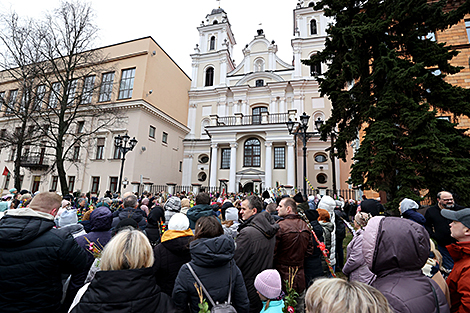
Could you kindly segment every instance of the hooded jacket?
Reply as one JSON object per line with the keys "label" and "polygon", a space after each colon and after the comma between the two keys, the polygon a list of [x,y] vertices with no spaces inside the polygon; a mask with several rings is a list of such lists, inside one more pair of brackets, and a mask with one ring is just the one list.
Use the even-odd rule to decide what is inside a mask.
{"label": "hooded jacket", "polygon": [[[224,303],[227,299],[229,290],[230,272],[232,276],[232,304],[239,313],[244,313],[249,311],[249,302],[242,274],[233,260],[235,245],[233,239],[225,235],[223,235],[213,238],[200,238],[190,243],[191,262],[189,262],[198,277],[215,302]],[[196,281],[186,265],[183,265],[180,270],[176,279],[174,289],[172,295],[173,300],[179,312],[185,312],[188,302],[190,306],[191,313],[199,313],[198,305],[199,299],[197,291],[194,285]],[[209,308],[212,307],[208,300]]]}
{"label": "hooded jacket", "polygon": [[85,251],[78,246],[71,235],[54,229],[54,219],[52,215],[33,210],[28,208],[11,210],[0,220],[0,312],[58,312],[62,295],[62,288],[61,273],[75,273],[84,269],[87,264],[87,257]]}
{"label": "hooded jacket", "polygon": [[[336,206],[336,202],[335,201],[332,197],[326,195],[322,197],[322,198],[318,204],[318,209],[323,209],[327,210],[330,215],[330,220],[332,224],[333,222],[333,230],[330,231],[331,235],[331,236],[330,240],[331,244],[329,249],[330,255],[329,254],[330,263],[332,266],[336,265],[336,234],[335,219],[335,215],[334,210]],[[325,241],[327,240],[325,237]]]}
{"label": "hooded jacket", "polygon": [[146,218],[144,217],[144,213],[141,209],[128,207],[120,211],[117,217],[114,217],[112,224],[112,228],[115,228],[119,223],[121,221],[125,219],[130,218],[134,219],[137,223],[139,227],[140,230],[144,230],[147,224]]}
{"label": "hooded jacket", "polygon": [[238,227],[239,234],[236,239],[236,248],[234,258],[243,275],[248,294],[250,301],[250,312],[260,312],[262,305],[261,301],[254,286],[254,281],[257,275],[264,270],[272,268],[273,264],[274,250],[276,241],[275,236],[279,226],[268,212],[264,211],[252,216]]}
{"label": "hooded jacket", "polygon": [[415,210],[419,209],[419,205],[414,201],[410,199],[406,198],[401,201],[400,207],[401,215],[405,218],[412,220],[424,226],[426,220],[424,216]]}
{"label": "hooded jacket", "polygon": [[451,312],[470,312],[470,242],[458,242],[458,243],[447,246],[447,248],[455,263],[452,271],[447,279],[447,283],[449,287],[451,302]]}
{"label": "hooded jacket", "polygon": [[77,305],[72,308],[71,313],[99,313],[112,312],[145,313],[176,312],[170,298],[162,292],[157,284],[151,268],[143,268],[141,269],[105,271],[97,272],[92,282],[84,287],[88,287],[83,295]]}
{"label": "hooded jacket", "polygon": [[186,214],[190,222],[190,227],[193,231],[195,228],[195,224],[198,219],[204,216],[209,216],[216,215],[212,208],[212,206],[208,204],[198,204],[189,209]]}
{"label": "hooded jacket", "polygon": [[347,260],[342,270],[345,275],[347,275],[350,281],[357,281],[371,285],[370,284],[375,280],[375,276],[370,270],[364,260],[362,245],[363,247],[363,229],[357,230],[355,235],[347,247]]}
{"label": "hooded jacket", "polygon": [[154,249],[155,261],[153,267],[157,282],[157,283],[162,289],[162,291],[171,296],[178,273],[182,265],[190,261],[191,258],[189,246],[190,242],[193,238],[192,231],[189,229],[185,231],[169,230],[164,233],[162,237],[162,242],[157,245]]}
{"label": "hooded jacket", "polygon": [[160,241],[161,237],[161,229],[162,227],[161,222],[165,223],[165,215],[163,209],[159,206],[155,206],[152,210],[148,216],[146,229],[146,234],[149,240],[153,247],[157,245]]}
{"label": "hooded jacket", "polygon": [[440,313],[450,312],[445,296],[437,283],[423,274],[421,269],[428,259],[430,248],[429,236],[424,227],[410,220],[392,217],[373,217],[368,223],[363,234],[363,250],[364,258],[371,272],[378,276],[372,285],[383,293],[396,313],[430,313],[437,312],[436,301],[439,303]]}
{"label": "hooded jacket", "polygon": [[[322,263],[321,259],[323,255],[319,247],[319,243],[315,239],[312,233],[312,238],[314,249],[312,255],[306,258],[304,263],[305,271],[305,277],[307,289],[315,278],[323,276],[324,272],[323,273]],[[324,242],[323,229],[318,220],[319,215],[317,210],[308,209],[304,212],[309,221],[311,226],[311,230],[313,229],[317,238],[320,242]]]}

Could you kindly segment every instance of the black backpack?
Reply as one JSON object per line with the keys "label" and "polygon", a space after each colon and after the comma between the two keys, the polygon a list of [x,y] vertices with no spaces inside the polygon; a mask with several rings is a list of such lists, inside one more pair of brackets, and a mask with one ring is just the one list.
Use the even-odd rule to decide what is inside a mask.
{"label": "black backpack", "polygon": [[228,300],[224,303],[223,304],[215,303],[196,274],[192,268],[189,263],[185,263],[193,276],[199,285],[202,289],[204,293],[209,300],[212,305],[212,309],[209,311],[212,313],[238,313],[235,309],[231,304],[231,299],[232,277],[232,263],[230,263],[230,284],[228,296]]}

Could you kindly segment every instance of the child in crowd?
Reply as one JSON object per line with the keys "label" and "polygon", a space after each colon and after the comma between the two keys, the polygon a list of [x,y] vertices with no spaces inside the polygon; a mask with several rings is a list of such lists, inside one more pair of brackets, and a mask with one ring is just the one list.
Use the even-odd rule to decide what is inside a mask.
{"label": "child in crowd", "polygon": [[254,285],[257,291],[259,296],[263,303],[263,308],[260,313],[282,313],[282,309],[284,306],[284,302],[282,299],[282,292],[281,279],[280,275],[278,271],[274,269],[267,269],[258,274],[255,279]]}

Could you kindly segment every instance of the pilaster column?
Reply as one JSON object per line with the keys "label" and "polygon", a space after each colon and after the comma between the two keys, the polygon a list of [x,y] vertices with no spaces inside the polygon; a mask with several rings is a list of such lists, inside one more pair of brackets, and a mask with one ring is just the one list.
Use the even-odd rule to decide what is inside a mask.
{"label": "pilaster column", "polygon": [[187,156],[186,154],[183,160],[183,167],[182,180],[182,184],[183,186],[187,186],[191,185],[192,174],[193,168],[193,154],[188,154]]}
{"label": "pilaster column", "polygon": [[188,119],[188,126],[190,129],[189,138],[195,138],[196,119],[197,107],[197,103],[193,102],[190,102],[189,104]]}
{"label": "pilaster column", "polygon": [[272,168],[273,170],[272,161],[272,141],[266,141],[265,144],[266,151],[265,172],[265,188],[272,188]]}
{"label": "pilaster column", "polygon": [[236,192],[236,157],[238,144],[236,143],[231,143],[230,146],[231,149],[230,154],[230,165],[229,180],[228,191],[229,193],[234,192]]}
{"label": "pilaster column", "polygon": [[212,143],[211,146],[211,160],[210,171],[211,169],[210,175],[210,179],[209,186],[212,187],[217,187],[217,174],[218,154],[218,144],[216,143]]}
{"label": "pilaster column", "polygon": [[294,144],[295,144],[294,140],[290,140],[292,141],[287,141],[287,185],[295,186],[295,157]]}

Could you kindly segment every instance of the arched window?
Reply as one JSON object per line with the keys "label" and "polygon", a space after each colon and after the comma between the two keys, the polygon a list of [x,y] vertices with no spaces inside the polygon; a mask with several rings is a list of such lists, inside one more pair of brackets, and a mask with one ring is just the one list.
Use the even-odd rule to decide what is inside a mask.
{"label": "arched window", "polygon": [[212,67],[210,67],[206,69],[205,78],[205,86],[213,86],[214,76],[214,68]]}
{"label": "arched window", "polygon": [[314,7],[314,2],[310,2],[308,6],[309,7]]}
{"label": "arched window", "polygon": [[261,163],[261,145],[259,140],[255,138],[250,138],[245,142],[244,147],[244,166],[247,167],[260,167]]}
{"label": "arched window", "polygon": [[264,71],[264,67],[265,63],[263,59],[261,58],[254,60],[254,70],[255,72],[259,72]]}
{"label": "arched window", "polygon": [[310,75],[313,76],[318,76],[322,74],[321,65],[321,63],[319,62],[315,63],[310,65]]}
{"label": "arched window", "polygon": [[218,20],[214,20],[213,22],[214,26],[216,24],[218,24]]}
{"label": "arched window", "polygon": [[264,112],[268,112],[268,108],[266,107],[256,107],[252,109],[252,124],[261,124],[261,113]]}
{"label": "arched window", "polygon": [[317,24],[315,19],[312,19],[310,22],[310,31],[311,35],[316,35],[317,33]]}
{"label": "arched window", "polygon": [[212,36],[210,39],[210,46],[209,50],[215,50],[215,36]]}

